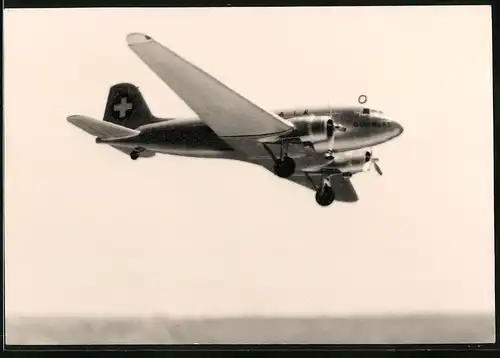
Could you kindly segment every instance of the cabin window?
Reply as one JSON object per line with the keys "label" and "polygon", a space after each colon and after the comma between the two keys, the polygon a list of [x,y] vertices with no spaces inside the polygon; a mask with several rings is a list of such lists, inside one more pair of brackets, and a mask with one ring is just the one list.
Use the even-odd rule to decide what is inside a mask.
{"label": "cabin window", "polygon": [[370,110],[367,108],[363,108],[362,114],[367,115],[371,114],[370,113]]}

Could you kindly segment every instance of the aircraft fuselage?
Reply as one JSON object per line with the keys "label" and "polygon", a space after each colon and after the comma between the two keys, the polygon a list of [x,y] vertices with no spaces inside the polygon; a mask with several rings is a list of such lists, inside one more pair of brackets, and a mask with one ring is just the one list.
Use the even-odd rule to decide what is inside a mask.
{"label": "aircraft fuselage", "polygon": [[[346,129],[335,133],[333,152],[339,152],[350,151],[373,146],[386,142],[400,134],[404,130],[398,123],[387,118],[380,111],[365,109],[367,113],[363,113],[363,107],[345,107],[341,108],[320,108],[305,110],[296,110],[280,111],[274,112],[294,124],[295,130],[273,139],[297,139],[298,143],[305,143],[310,145],[315,153],[326,153],[331,136],[328,135],[327,120],[333,116],[336,124],[342,125]],[[198,118],[188,119],[171,119],[150,124],[139,127],[140,135],[131,138],[121,139],[113,142],[122,146],[133,148],[138,147],[148,150],[167,154],[207,158],[249,159],[251,162],[253,158],[241,158],[240,154],[235,152],[231,144],[232,138],[219,137],[211,128]],[[256,154],[255,158],[260,158],[263,154],[258,150],[253,150]],[[248,142],[248,146],[256,146],[256,142]]]}

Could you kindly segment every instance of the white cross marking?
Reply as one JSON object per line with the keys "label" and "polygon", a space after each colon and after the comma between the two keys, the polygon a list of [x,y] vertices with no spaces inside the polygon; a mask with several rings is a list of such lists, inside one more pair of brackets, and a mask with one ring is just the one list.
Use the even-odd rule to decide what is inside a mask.
{"label": "white cross marking", "polygon": [[121,99],[121,103],[115,105],[113,109],[115,110],[113,111],[119,112],[119,118],[123,118],[127,115],[126,114],[127,111],[132,109],[132,103],[127,103],[127,99],[126,97],[122,97]]}

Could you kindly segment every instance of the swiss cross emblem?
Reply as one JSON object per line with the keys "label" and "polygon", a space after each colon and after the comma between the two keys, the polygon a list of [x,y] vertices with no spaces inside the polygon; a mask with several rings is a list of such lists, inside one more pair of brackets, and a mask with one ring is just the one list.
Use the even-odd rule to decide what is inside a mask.
{"label": "swiss cross emblem", "polygon": [[126,97],[121,97],[120,102],[115,104],[113,108],[114,113],[119,117],[117,118],[123,119],[127,117],[128,112],[132,110],[133,106],[131,102],[128,102],[128,98]]}

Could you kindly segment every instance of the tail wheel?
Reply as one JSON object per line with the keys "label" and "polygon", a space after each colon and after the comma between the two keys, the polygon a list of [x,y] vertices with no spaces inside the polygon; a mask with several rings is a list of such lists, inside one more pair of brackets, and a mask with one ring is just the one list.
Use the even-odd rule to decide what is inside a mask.
{"label": "tail wheel", "polygon": [[136,151],[132,151],[130,154],[130,158],[133,160],[137,160],[139,157],[139,153]]}

